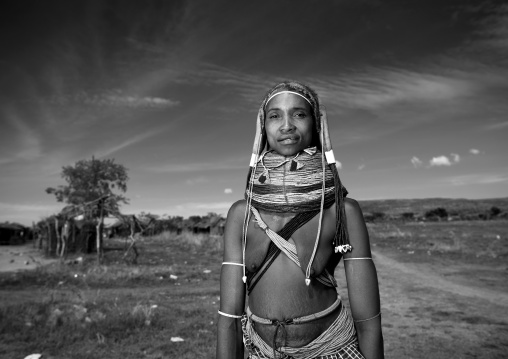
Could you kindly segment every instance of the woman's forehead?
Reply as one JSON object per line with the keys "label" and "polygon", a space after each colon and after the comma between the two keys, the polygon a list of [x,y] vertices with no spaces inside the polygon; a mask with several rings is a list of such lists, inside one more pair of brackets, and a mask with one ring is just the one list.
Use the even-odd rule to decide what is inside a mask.
{"label": "woman's forehead", "polygon": [[277,94],[270,99],[265,106],[265,110],[267,111],[275,109],[292,108],[301,108],[306,109],[310,111],[311,107],[307,100],[301,96],[293,93],[285,92]]}

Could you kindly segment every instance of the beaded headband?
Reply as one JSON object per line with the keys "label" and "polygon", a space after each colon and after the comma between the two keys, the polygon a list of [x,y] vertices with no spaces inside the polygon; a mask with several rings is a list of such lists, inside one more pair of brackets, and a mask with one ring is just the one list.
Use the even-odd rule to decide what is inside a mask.
{"label": "beaded headband", "polygon": [[313,105],[308,98],[299,93],[294,91],[284,90],[271,95],[266,101],[265,105],[265,109],[269,101],[276,96],[281,94],[288,93],[296,95],[301,97],[307,101],[311,107],[312,109]]}

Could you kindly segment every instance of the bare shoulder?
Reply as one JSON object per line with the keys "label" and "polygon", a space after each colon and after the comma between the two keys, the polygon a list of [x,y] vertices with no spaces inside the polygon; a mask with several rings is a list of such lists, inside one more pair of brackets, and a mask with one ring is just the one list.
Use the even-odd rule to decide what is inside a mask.
{"label": "bare shoulder", "polygon": [[[360,206],[356,200],[349,198],[345,198],[345,207],[347,222],[347,227],[351,246],[353,247],[354,257],[370,257],[370,244],[368,232]],[[353,253],[349,252],[345,257],[349,257]]]}
{"label": "bare shoulder", "polygon": [[362,223],[363,221],[363,214],[359,204],[356,200],[348,197],[347,196],[344,200],[346,215],[348,217],[348,221],[350,220],[354,220],[361,219]]}
{"label": "bare shoulder", "polygon": [[242,261],[242,239],[244,216],[245,216],[246,202],[245,200],[239,200],[231,206],[228,212],[224,236],[224,261],[231,261],[241,263]]}
{"label": "bare shoulder", "polygon": [[243,224],[243,220],[247,203],[246,200],[239,200],[234,203],[231,206],[228,212],[227,217],[227,222],[231,225],[239,221]]}

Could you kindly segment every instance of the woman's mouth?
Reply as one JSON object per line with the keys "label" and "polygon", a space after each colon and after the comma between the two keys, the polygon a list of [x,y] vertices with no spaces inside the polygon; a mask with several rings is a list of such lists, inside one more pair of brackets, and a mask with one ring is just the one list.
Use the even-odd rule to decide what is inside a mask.
{"label": "woman's mouth", "polygon": [[298,138],[296,137],[284,137],[286,138],[282,138],[278,141],[282,144],[288,145],[295,144],[298,142]]}

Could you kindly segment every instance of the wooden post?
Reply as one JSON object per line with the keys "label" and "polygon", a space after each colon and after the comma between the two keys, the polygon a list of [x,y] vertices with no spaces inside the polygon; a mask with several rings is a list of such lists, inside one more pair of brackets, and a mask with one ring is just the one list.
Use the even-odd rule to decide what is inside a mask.
{"label": "wooden post", "polygon": [[56,254],[59,258],[60,257],[61,243],[61,237],[59,229],[59,224],[58,217],[55,217],[55,222],[54,220],[56,239],[57,240],[56,247]]}
{"label": "wooden post", "polygon": [[71,223],[72,233],[72,246],[74,253],[76,250],[76,225],[74,220],[73,219]]}
{"label": "wooden post", "polygon": [[97,255],[97,262],[100,266],[102,258],[102,232],[104,217],[104,208],[103,201],[102,199],[98,202],[99,208],[99,212],[100,214],[96,229],[96,233],[97,237],[96,239]]}
{"label": "wooden post", "polygon": [[45,247],[45,253],[48,257],[50,254],[52,243],[52,235],[51,226],[49,220],[48,220],[46,221],[45,221],[47,233],[47,237]]}
{"label": "wooden post", "polygon": [[62,228],[61,237],[61,242],[62,244],[60,252],[60,257],[62,258],[66,257],[67,248],[68,246],[68,242],[70,230],[70,223],[68,218],[66,218],[64,224]]}

